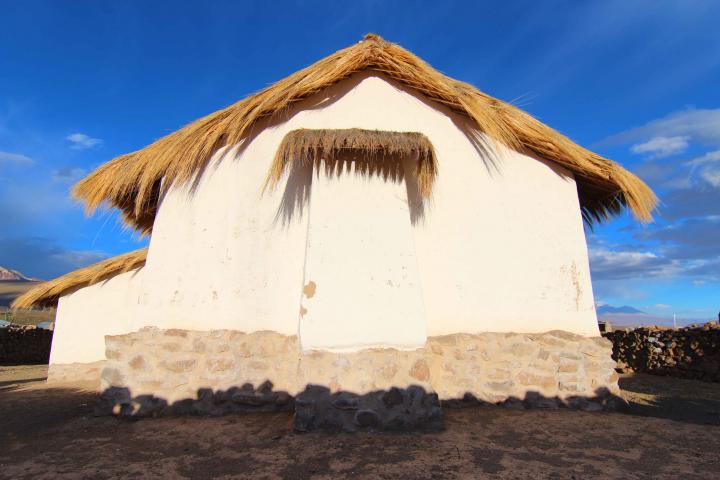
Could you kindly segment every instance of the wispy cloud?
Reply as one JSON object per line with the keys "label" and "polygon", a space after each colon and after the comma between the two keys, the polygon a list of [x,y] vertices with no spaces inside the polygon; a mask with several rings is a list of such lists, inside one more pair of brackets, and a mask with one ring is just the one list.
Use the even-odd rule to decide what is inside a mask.
{"label": "wispy cloud", "polygon": [[715,162],[720,162],[720,150],[716,150],[714,151],[708,152],[703,155],[686,162],[686,164],[692,166],[696,165],[700,165]]}
{"label": "wispy cloud", "polygon": [[73,183],[83,177],[87,172],[85,169],[78,167],[69,166],[56,170],[52,173],[52,177],[53,181],[57,182],[68,183]]}
{"label": "wispy cloud", "polygon": [[[675,195],[681,197],[690,197],[690,203],[681,198],[683,206],[705,212],[709,207],[700,201],[701,197],[711,196],[717,198],[720,192],[707,192],[708,189],[720,189],[720,145],[720,109],[695,109],[691,108],[669,114],[664,117],[651,121],[642,126],[613,135],[603,140],[601,144],[612,145],[631,144],[630,149],[633,153],[644,155],[644,161],[635,166],[635,171],[658,187],[668,188]],[[707,150],[693,159],[681,162],[663,161],[654,162],[650,161],[683,153],[690,147],[697,151]],[[663,205],[675,208],[668,195],[663,195]],[[693,215],[688,211],[685,215],[695,217],[700,215]]]}
{"label": "wispy cloud", "polygon": [[[631,236],[620,243],[608,242],[600,237],[591,237],[589,249],[590,264],[594,282],[606,289],[608,282],[625,280],[619,283],[628,287],[636,283],[647,283],[650,279],[665,280],[674,280],[684,278],[696,285],[720,281],[720,244],[717,239],[717,233],[720,229],[720,202],[713,202],[711,197],[701,197],[698,203],[705,206],[704,210],[681,204],[684,198],[694,205],[696,195],[690,190],[680,190],[672,193],[682,195],[670,213],[672,217],[678,219],[670,223],[661,223],[651,228],[631,229]],[[712,193],[720,200],[720,189],[708,189],[706,193]],[[697,216],[698,212],[706,215]]]}
{"label": "wispy cloud", "polygon": [[93,148],[98,146],[102,144],[104,140],[100,139],[91,137],[86,134],[77,132],[67,136],[66,139],[71,142],[71,148],[74,149],[81,150]]}
{"label": "wispy cloud", "polygon": [[720,109],[698,109],[690,108],[672,113],[662,118],[650,121],[644,125],[610,136],[604,140],[602,144],[622,144],[642,142],[648,142],[658,137],[671,138],[685,138],[685,142],[690,140],[712,145],[720,145]]}
{"label": "wispy cloud", "polygon": [[660,228],[636,234],[639,241],[652,241],[663,246],[661,250],[665,257],[685,262],[687,268],[696,267],[711,260],[720,259],[720,246],[717,240],[717,233],[720,229],[720,217],[711,217],[687,219],[683,222],[673,223]]}
{"label": "wispy cloud", "polygon": [[702,181],[715,188],[720,188],[720,150],[715,150],[706,153],[687,162],[683,165],[690,167],[691,173]]}
{"label": "wispy cloud", "polygon": [[[660,214],[663,219],[671,222],[675,222],[692,218],[704,218],[720,216],[720,188],[704,187],[701,185],[695,185],[690,187],[673,190],[663,195],[660,210]],[[720,248],[720,242],[718,244]]]}
{"label": "wispy cloud", "polygon": [[680,271],[680,265],[676,261],[649,251],[644,251],[596,249],[589,250],[589,256],[593,279],[598,280],[638,278],[645,277],[668,277]]}
{"label": "wispy cloud", "polygon": [[689,137],[687,136],[678,136],[672,137],[656,136],[645,142],[632,145],[631,151],[636,154],[650,154],[650,158],[660,158],[683,152],[687,149]]}
{"label": "wispy cloud", "polygon": [[2,151],[0,151],[0,164],[5,163],[20,165],[31,165],[35,163],[34,160],[27,156],[20,154]]}
{"label": "wispy cloud", "polygon": [[720,188],[720,166],[708,166],[710,167],[703,168],[700,173],[700,177],[709,184],[716,188]]}

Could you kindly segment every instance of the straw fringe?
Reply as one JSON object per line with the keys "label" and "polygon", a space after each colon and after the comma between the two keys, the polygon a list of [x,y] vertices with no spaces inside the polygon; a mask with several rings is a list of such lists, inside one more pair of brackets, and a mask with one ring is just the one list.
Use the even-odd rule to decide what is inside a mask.
{"label": "straw fringe", "polygon": [[233,105],[198,120],[138,151],[121,156],[103,165],[75,186],[74,195],[85,202],[88,213],[105,204],[120,208],[126,223],[146,233],[150,234],[159,196],[174,184],[187,182],[204,169],[213,153],[224,146],[237,144],[248,135],[253,125],[259,120],[287,110],[292,104],[318,92],[362,70],[379,72],[472,119],[480,131],[512,149],[556,163],[572,171],[577,178],[584,219],[590,223],[603,220],[629,206],[637,219],[646,222],[652,219],[651,213],[657,202],[655,195],[641,180],[617,164],[586,149],[517,108],[487,95],[469,85],[443,75],[412,53],[375,35],[368,34],[362,42],[339,51],[259,92]]}
{"label": "straw fringe", "polygon": [[36,306],[56,306],[59,298],[81,288],[89,286],[118,275],[144,266],[148,249],[144,248],[108,259],[69,273],[50,281],[40,284],[14,300],[12,304],[12,309],[27,309]]}
{"label": "straw fringe", "polygon": [[377,160],[390,159],[413,158],[417,159],[416,175],[420,194],[424,197],[430,197],[437,172],[437,165],[433,145],[424,134],[416,132],[397,132],[357,129],[352,129],[300,129],[289,132],[282,140],[267,175],[265,183],[266,188],[275,188],[288,168],[294,164],[319,166],[321,160],[332,160],[345,155],[351,155],[362,161],[364,168],[381,168]]}

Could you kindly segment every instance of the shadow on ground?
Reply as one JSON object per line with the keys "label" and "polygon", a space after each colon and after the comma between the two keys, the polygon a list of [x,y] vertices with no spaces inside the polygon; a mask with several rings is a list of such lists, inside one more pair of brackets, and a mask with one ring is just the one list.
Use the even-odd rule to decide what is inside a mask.
{"label": "shadow on ground", "polygon": [[643,374],[628,374],[621,377],[619,384],[628,403],[620,408],[620,412],[636,415],[671,419],[677,421],[697,424],[720,425],[720,384]]}
{"label": "shadow on ground", "polygon": [[[702,405],[713,409],[720,397],[720,385],[705,384],[710,390],[692,386],[663,387],[663,379],[636,377],[621,380],[631,399],[630,406],[656,398],[641,415],[661,416],[666,411],[682,421],[606,412],[485,407],[445,409],[445,431],[434,433],[405,432],[379,433],[293,434],[291,412],[233,414],[221,417],[174,417],[135,421],[92,416],[97,394],[73,388],[47,386],[43,382],[17,384],[0,388],[0,475],[9,478],[116,478],[121,477],[194,478],[230,477],[237,478],[333,478],[356,476],[376,478],[453,478],[462,477],[527,478],[712,478],[720,469],[720,428],[677,413]],[[691,395],[705,395],[693,401]],[[28,369],[26,375],[39,375]]]}

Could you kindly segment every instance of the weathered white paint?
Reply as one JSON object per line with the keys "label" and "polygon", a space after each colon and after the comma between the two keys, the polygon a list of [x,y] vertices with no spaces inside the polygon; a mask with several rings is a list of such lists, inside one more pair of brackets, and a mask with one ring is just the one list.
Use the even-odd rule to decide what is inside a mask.
{"label": "weathered white paint", "polygon": [[140,280],[143,274],[142,268],[115,276],[108,280],[79,290],[61,298],[57,308],[50,359],[50,364],[81,363],[94,362],[105,359],[105,335],[112,335],[130,332],[142,328],[144,320],[134,315],[138,300]]}
{"label": "weathered white paint", "polygon": [[[383,179],[381,175],[369,176],[358,173],[355,161],[337,162],[333,171],[344,173],[329,175],[322,165],[313,181],[310,201],[304,285],[299,333],[302,350],[326,350],[341,351],[372,347],[390,346],[408,349],[424,347],[426,339],[426,325],[420,281],[417,265],[405,183],[402,179]],[[389,168],[395,162],[385,162]]]}
{"label": "weathered white paint", "polygon": [[[486,138],[479,148],[469,138],[465,118],[371,73],[356,75],[293,107],[286,117],[255,127],[256,136],[233,148],[216,154],[202,176],[192,186],[172,187],[160,205],[140,288],[137,323],[165,328],[267,330],[297,335],[307,238],[312,171],[296,171],[274,191],[262,193],[263,180],[284,134],[296,128],[357,128],[423,132],[435,146],[439,168],[432,201],[421,202],[414,194],[409,197],[415,243],[402,250],[415,252],[429,336],[461,332],[539,332],[557,329],[587,335],[598,335],[584,234],[575,183],[571,175],[561,168],[500,147]],[[384,190],[381,182],[370,182],[365,190],[344,194],[343,202],[364,202]],[[324,340],[318,331],[318,342],[327,347],[350,348],[347,335],[341,342],[329,332]],[[358,262],[374,262],[383,253],[377,248],[356,252]],[[391,343],[399,347],[417,342],[416,330],[410,330],[407,337],[394,337]],[[387,236],[399,235],[405,229],[391,229]],[[322,243],[333,244],[332,232]]]}

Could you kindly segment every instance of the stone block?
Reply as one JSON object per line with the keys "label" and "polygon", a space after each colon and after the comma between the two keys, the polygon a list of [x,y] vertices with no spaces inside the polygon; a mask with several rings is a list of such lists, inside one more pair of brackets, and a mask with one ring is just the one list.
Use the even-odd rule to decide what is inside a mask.
{"label": "stone block", "polygon": [[575,362],[570,362],[561,360],[560,364],[558,367],[558,372],[563,373],[574,373],[578,372],[579,367],[579,363],[577,361]]}
{"label": "stone block", "polygon": [[146,365],[145,359],[141,356],[135,356],[129,363],[130,368],[134,370],[141,370],[145,369]]}
{"label": "stone block", "polygon": [[525,343],[514,343],[505,348],[505,352],[506,351],[514,356],[519,357],[526,357],[535,352],[537,349],[534,345]]}
{"label": "stone block", "polygon": [[426,382],[429,378],[430,374],[429,368],[425,360],[417,360],[413,365],[409,373],[411,377],[412,377],[422,382]]}
{"label": "stone block", "polygon": [[499,382],[485,382],[488,388],[495,393],[510,393],[515,385],[513,381],[509,380]]}
{"label": "stone block", "polygon": [[161,363],[161,367],[171,372],[176,373],[184,373],[192,370],[197,364],[197,359],[191,358],[185,358],[169,361],[165,361]]}
{"label": "stone block", "polygon": [[578,385],[577,383],[573,382],[566,381],[563,381],[559,382],[559,390],[562,392],[578,392],[582,390]]}
{"label": "stone block", "polygon": [[557,386],[557,380],[555,377],[547,375],[540,375],[523,371],[518,373],[517,377],[518,381],[521,385],[533,387],[538,387],[544,390],[554,390]]}

